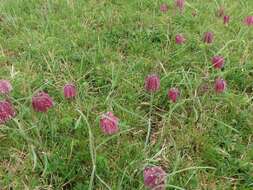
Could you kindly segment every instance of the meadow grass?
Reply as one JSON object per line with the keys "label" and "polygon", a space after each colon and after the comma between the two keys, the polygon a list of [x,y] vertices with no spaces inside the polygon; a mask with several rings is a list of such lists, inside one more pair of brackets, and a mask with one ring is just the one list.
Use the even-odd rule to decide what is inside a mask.
{"label": "meadow grass", "polygon": [[[143,167],[150,165],[160,165],[168,174],[167,189],[235,189],[248,190],[253,189],[253,69],[253,28],[245,26],[242,21],[248,15],[253,15],[253,0],[188,0],[183,15],[176,11],[172,1],[144,0],[0,0],[0,78],[11,80],[13,87],[11,96],[18,115],[11,121],[0,127],[0,189],[72,189],[76,190],[91,189],[120,189],[124,190],[145,189],[143,183]],[[111,110],[120,118],[120,133],[110,136],[103,134],[99,126],[100,115]],[[32,110],[31,97],[40,90],[46,91],[54,98],[55,106],[47,113],[37,113]],[[151,95],[144,90],[144,78],[151,73],[157,73],[161,78],[161,88],[154,96],[150,106]],[[73,102],[64,100],[62,89],[65,83],[70,81],[74,82],[78,89],[78,96]],[[218,94],[213,91],[213,82],[219,75],[227,80],[228,86],[226,93]],[[210,61],[212,56],[217,54],[223,55],[225,59],[225,67],[221,71],[213,69]],[[175,86],[179,87],[181,94],[179,100],[174,104],[167,99],[167,89]],[[231,19],[228,27],[224,26],[223,20],[215,16],[216,11],[223,4]],[[202,40],[205,31],[212,31],[215,37],[213,45],[205,45]],[[174,38],[177,33],[183,33],[187,40],[184,45],[175,45]],[[162,2],[170,4],[168,13],[161,13],[159,7]],[[151,126],[150,137],[145,147],[149,121]],[[200,89],[203,85],[209,87],[206,92]],[[191,16],[193,11],[197,13],[196,17]]]}

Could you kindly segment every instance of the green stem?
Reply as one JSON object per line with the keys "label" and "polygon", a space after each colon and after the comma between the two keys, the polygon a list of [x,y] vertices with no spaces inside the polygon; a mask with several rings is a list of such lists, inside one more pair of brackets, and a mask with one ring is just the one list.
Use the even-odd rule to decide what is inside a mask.
{"label": "green stem", "polygon": [[150,100],[149,114],[148,127],[148,131],[146,136],[145,147],[146,148],[149,142],[151,132],[152,122],[151,124],[152,119],[151,116],[152,118],[152,113],[153,103],[154,95],[152,92]]}

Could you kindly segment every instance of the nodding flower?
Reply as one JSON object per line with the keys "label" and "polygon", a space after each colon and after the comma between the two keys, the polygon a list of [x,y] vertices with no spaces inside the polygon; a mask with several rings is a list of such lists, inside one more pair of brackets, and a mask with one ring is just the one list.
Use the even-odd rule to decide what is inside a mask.
{"label": "nodding flower", "polygon": [[64,97],[67,99],[72,99],[76,97],[76,93],[77,94],[75,85],[71,83],[67,84],[64,86]]}
{"label": "nodding flower", "polygon": [[168,5],[166,3],[162,3],[160,6],[160,11],[164,13],[166,13],[168,10]]}
{"label": "nodding flower", "polygon": [[180,93],[178,89],[179,88],[170,88],[168,91],[168,97],[171,101],[175,103],[180,95]]}
{"label": "nodding flower", "polygon": [[0,103],[0,124],[4,124],[5,123],[14,117],[16,114],[12,104],[8,101],[4,100],[1,100]]}
{"label": "nodding flower", "polygon": [[212,63],[214,68],[219,69],[223,68],[224,66],[224,62],[225,62],[223,57],[219,56],[214,56],[212,59]]}
{"label": "nodding flower", "polygon": [[182,45],[181,44],[185,43],[186,40],[183,35],[179,34],[178,35],[177,34],[175,38],[176,44]]}
{"label": "nodding flower", "polygon": [[7,80],[0,80],[0,94],[7,94],[11,92],[12,88],[12,87],[11,83]]}
{"label": "nodding flower", "polygon": [[215,90],[217,93],[221,93],[225,91],[227,87],[227,84],[225,80],[221,78],[219,78],[215,80]]}
{"label": "nodding flower", "polygon": [[178,7],[181,12],[183,11],[185,4],[185,0],[175,0],[175,3],[177,7]]}
{"label": "nodding flower", "polygon": [[165,190],[166,180],[166,173],[161,167],[157,166],[152,166],[154,167],[147,167],[145,168],[143,173],[144,177],[144,183],[145,187],[146,187],[152,190]]}
{"label": "nodding flower", "polygon": [[53,106],[53,102],[52,98],[46,93],[44,92],[41,92],[37,93],[34,97],[33,95],[32,101],[32,105],[34,110],[38,112],[46,112]]}
{"label": "nodding flower", "polygon": [[153,74],[148,76],[147,76],[145,80],[145,88],[147,91],[152,93],[158,91],[160,87],[160,79],[157,75]]}
{"label": "nodding flower", "polygon": [[214,36],[212,32],[206,32],[204,35],[204,39],[203,39],[205,43],[210,44],[214,41],[213,40]]}
{"label": "nodding flower", "polygon": [[117,133],[119,130],[119,119],[115,116],[114,115],[112,112],[108,112],[102,116],[100,120],[100,126],[102,130],[105,134],[107,134],[111,135]]}
{"label": "nodding flower", "polygon": [[248,26],[253,26],[253,16],[247,16],[244,20],[244,24],[246,24]]}

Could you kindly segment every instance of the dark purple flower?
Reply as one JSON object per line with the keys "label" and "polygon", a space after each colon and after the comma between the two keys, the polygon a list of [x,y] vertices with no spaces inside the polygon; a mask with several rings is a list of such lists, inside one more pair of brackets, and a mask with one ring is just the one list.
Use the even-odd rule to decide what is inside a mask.
{"label": "dark purple flower", "polygon": [[161,167],[155,166],[153,167],[149,167],[145,168],[143,173],[144,175],[144,185],[148,188],[152,190],[165,190],[166,186],[166,173]]}
{"label": "dark purple flower", "polygon": [[212,32],[206,32],[204,35],[204,42],[208,44],[212,43],[213,41],[213,39],[214,37]]}
{"label": "dark purple flower", "polygon": [[119,129],[118,125],[119,123],[119,119],[115,116],[114,115],[112,112],[106,112],[108,113],[104,114],[100,120],[100,126],[102,130],[105,134],[107,134],[111,135],[117,133]]}
{"label": "dark purple flower", "polygon": [[183,44],[186,40],[183,35],[178,34],[178,36],[177,34],[175,38],[176,44]]}
{"label": "dark purple flower", "polygon": [[226,26],[228,24],[230,20],[230,16],[226,15],[223,17],[224,23]]}
{"label": "dark purple flower", "polygon": [[248,16],[244,19],[244,23],[248,26],[253,26],[253,16]]}
{"label": "dark purple flower", "polygon": [[168,90],[168,97],[171,101],[175,103],[180,95],[180,93],[178,89],[179,88],[172,88]]}
{"label": "dark purple flower", "polygon": [[76,89],[75,85],[70,83],[71,84],[66,84],[64,87],[64,95],[66,99],[72,99],[76,97]]}
{"label": "dark purple flower", "polygon": [[221,93],[225,91],[227,86],[227,84],[225,80],[220,78],[219,78],[215,80],[215,90],[217,93]]}
{"label": "dark purple flower", "polygon": [[176,6],[181,10],[179,11],[183,11],[185,4],[185,0],[175,0],[175,1]]}
{"label": "dark purple flower", "polygon": [[168,10],[168,5],[166,3],[162,3],[160,6],[160,11],[164,13],[166,13]]}
{"label": "dark purple flower", "polygon": [[146,77],[145,82],[145,89],[149,92],[155,92],[159,90],[160,86],[160,80],[158,76],[153,74],[154,75],[148,75],[150,76]]}
{"label": "dark purple flower", "polygon": [[7,94],[11,92],[12,88],[11,83],[7,80],[0,80],[0,94]]}
{"label": "dark purple flower", "polygon": [[3,100],[1,101],[0,102],[0,124],[4,124],[5,123],[11,119],[16,115],[15,111],[12,105],[9,101]]}
{"label": "dark purple flower", "polygon": [[223,68],[224,64],[224,62],[225,62],[223,57],[219,56],[214,56],[212,59],[212,63],[214,68],[219,69]]}
{"label": "dark purple flower", "polygon": [[49,108],[50,109],[53,105],[53,101],[52,98],[46,93],[44,92],[40,92],[32,98],[32,105],[34,110],[38,112],[47,112]]}

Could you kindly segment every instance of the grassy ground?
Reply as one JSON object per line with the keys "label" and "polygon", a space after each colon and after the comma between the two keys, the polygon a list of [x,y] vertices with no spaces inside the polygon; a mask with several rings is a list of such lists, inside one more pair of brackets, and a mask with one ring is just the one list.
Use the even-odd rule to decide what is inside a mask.
{"label": "grassy ground", "polygon": [[[168,174],[167,189],[253,189],[253,104],[252,100],[253,90],[253,28],[244,26],[242,22],[245,16],[253,14],[253,0],[188,0],[184,14],[176,13],[173,1],[168,1],[170,8],[167,14],[160,13],[159,8],[162,1],[152,0],[1,0],[0,7],[0,78],[9,79],[13,84],[12,100],[18,113],[15,119],[0,127],[0,189],[76,189],[120,189],[124,190],[143,189],[143,168],[147,165],[161,165]],[[144,78],[151,73],[158,73],[161,78],[161,90],[154,96],[152,116],[152,129],[150,143],[146,150],[144,146],[149,118],[150,96],[144,89]],[[40,88],[46,91],[54,98],[55,106],[46,114],[35,113],[31,107],[31,96]],[[100,115],[111,109],[120,119],[120,133],[112,136],[104,135],[99,127]],[[62,86],[68,81],[74,81],[79,91],[79,96],[75,101],[69,102],[65,101],[62,94]],[[224,94],[213,93],[213,81],[218,75],[227,80],[228,88]],[[225,68],[221,71],[214,70],[210,62],[211,57],[216,54],[224,55],[226,62]],[[181,97],[175,105],[167,100],[167,89],[174,86],[180,87]],[[215,16],[217,7],[223,4],[232,21],[227,28],[223,24],[223,20]],[[202,41],[202,34],[207,31],[214,31],[215,39],[213,45],[205,46]],[[174,43],[174,38],[177,33],[184,33],[188,42],[180,47]],[[201,85],[209,85],[209,90],[205,93],[201,91]],[[197,17],[191,16],[195,9]]]}

